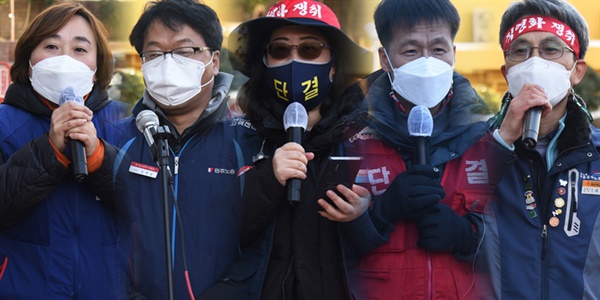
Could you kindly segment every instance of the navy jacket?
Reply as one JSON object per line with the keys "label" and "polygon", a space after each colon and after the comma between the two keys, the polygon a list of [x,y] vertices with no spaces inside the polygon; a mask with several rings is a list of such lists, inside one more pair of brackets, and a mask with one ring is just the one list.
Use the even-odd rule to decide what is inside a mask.
{"label": "navy jacket", "polygon": [[488,236],[485,241],[486,259],[495,293],[492,297],[506,299],[600,299],[600,293],[600,220],[600,131],[591,125],[586,115],[570,95],[568,100],[566,116],[560,121],[558,130],[548,137],[549,142],[545,158],[536,151],[526,150],[520,140],[515,143],[514,160],[499,185],[497,201],[491,207],[488,219]]}
{"label": "navy jacket", "polygon": [[[115,185],[120,197],[115,205],[130,221],[131,245],[130,251],[135,283],[134,292],[148,299],[167,299],[165,245],[171,248],[173,257],[174,299],[185,299],[189,297],[184,272],[187,268],[193,292],[199,294],[216,281],[239,253],[237,239],[240,220],[239,214],[241,189],[237,171],[243,166],[240,149],[235,143],[233,135],[234,126],[224,119],[228,115],[227,94],[233,76],[221,72],[216,78],[211,103],[195,124],[180,135],[146,93],[133,110],[133,116],[119,123],[119,130],[110,138],[122,149],[115,164]],[[168,127],[173,135],[168,141],[172,182],[168,205],[170,222],[167,226],[171,232],[171,241],[165,241],[161,173],[151,155],[149,147],[143,135],[136,127],[135,120],[138,113],[145,109],[156,111],[161,124]],[[145,173],[136,171],[144,168]]]}

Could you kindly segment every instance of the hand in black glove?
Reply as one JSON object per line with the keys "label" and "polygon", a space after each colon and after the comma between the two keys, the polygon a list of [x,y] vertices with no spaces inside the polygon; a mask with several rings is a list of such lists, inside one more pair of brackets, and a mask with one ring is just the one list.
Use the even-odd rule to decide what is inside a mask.
{"label": "hand in black glove", "polygon": [[375,200],[371,209],[374,213],[382,217],[387,221],[392,223],[400,220],[416,218],[432,207],[445,197],[445,193],[438,180],[441,176],[441,172],[433,167],[424,165],[414,165],[396,177],[386,191]]}
{"label": "hand in black glove", "polygon": [[469,252],[475,251],[475,247],[477,239],[470,221],[465,216],[461,217],[447,205],[443,204],[436,204],[435,208],[416,220],[419,234],[418,246],[427,250],[436,251],[452,251],[467,256],[473,254]]}

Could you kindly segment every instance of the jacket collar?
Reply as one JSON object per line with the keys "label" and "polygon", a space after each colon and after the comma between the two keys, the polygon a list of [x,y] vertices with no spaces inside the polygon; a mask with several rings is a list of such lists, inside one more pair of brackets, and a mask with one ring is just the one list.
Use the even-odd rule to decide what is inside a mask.
{"label": "jacket collar", "polygon": [[[488,132],[484,122],[487,117],[488,110],[486,105],[473,89],[468,80],[454,72],[453,79],[453,96],[437,115],[433,117],[434,129],[430,141],[430,148],[432,153],[431,162],[435,165],[445,162],[462,154],[471,145]],[[407,125],[408,114],[401,112],[389,95],[391,87],[387,74],[383,73],[380,77],[373,82],[366,95],[369,107],[370,126],[376,128],[384,142],[398,150],[408,161],[412,156],[413,142],[408,132]]]}
{"label": "jacket collar", "polygon": [[[591,124],[585,111],[579,107],[574,98],[577,95],[571,94],[566,101],[568,101],[565,116],[559,120],[559,125],[555,135],[546,149],[546,162],[548,170],[551,170],[555,165],[559,166],[556,171],[568,168],[585,160],[595,160],[598,155],[595,148],[600,146],[599,143],[592,143],[594,138]],[[579,150],[588,153],[585,157],[577,155],[562,155],[571,150]],[[515,144],[516,151],[523,153],[527,152],[520,138]],[[595,130],[596,139],[600,138],[600,134]]]}
{"label": "jacket collar", "polygon": [[[13,83],[7,88],[5,99],[3,103],[11,105],[36,115],[51,117],[53,110],[43,103],[36,93],[34,91],[30,84]],[[95,84],[87,99],[85,102],[85,106],[89,108],[94,112],[98,111],[113,101],[108,98],[108,94],[106,90],[100,92]]]}
{"label": "jacket collar", "polygon": [[223,72],[219,72],[215,79],[212,91],[212,97],[207,107],[204,111],[198,118],[194,124],[188,128],[178,137],[177,132],[174,126],[158,106],[152,100],[146,90],[144,90],[144,95],[136,104],[132,110],[134,118],[140,111],[147,109],[154,111],[159,118],[161,123],[168,126],[172,133],[176,135],[178,140],[186,140],[190,137],[199,132],[206,132],[208,128],[227,117],[229,113],[228,99],[229,99],[228,93],[234,76]]}

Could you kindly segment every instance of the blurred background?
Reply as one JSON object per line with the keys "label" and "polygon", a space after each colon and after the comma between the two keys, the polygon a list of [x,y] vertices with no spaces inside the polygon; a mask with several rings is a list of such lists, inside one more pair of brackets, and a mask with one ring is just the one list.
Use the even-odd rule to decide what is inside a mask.
{"label": "blurred background", "polygon": [[[467,77],[494,113],[499,109],[501,97],[508,88],[499,70],[504,61],[502,52],[498,43],[498,34],[501,16],[512,0],[452,0],[461,17],[461,25],[455,41],[457,50],[455,70]],[[111,34],[111,46],[115,59],[115,73],[109,93],[112,97],[133,104],[142,94],[144,85],[140,70],[141,62],[140,57],[129,44],[128,37],[131,30],[144,8],[146,1],[132,0],[98,0],[96,1],[80,1],[98,17],[108,28]],[[56,1],[50,0],[0,0],[0,102],[10,80],[8,71],[14,57],[13,49],[17,39],[36,14]],[[380,46],[374,27],[372,17],[379,0],[321,0],[334,10],[340,21],[343,30],[356,42],[373,53],[372,71],[379,69],[377,50]],[[588,22],[591,38],[589,49],[585,59],[588,65],[588,73],[583,82],[576,87],[576,92],[582,96],[596,119],[600,119],[600,38],[600,0],[570,0]],[[232,71],[227,60],[227,36],[240,23],[253,18],[263,16],[275,0],[205,0],[204,2],[216,11],[222,23],[225,38],[221,58],[222,71],[236,75],[232,95],[232,108],[234,105],[236,91],[246,79],[240,74]]]}

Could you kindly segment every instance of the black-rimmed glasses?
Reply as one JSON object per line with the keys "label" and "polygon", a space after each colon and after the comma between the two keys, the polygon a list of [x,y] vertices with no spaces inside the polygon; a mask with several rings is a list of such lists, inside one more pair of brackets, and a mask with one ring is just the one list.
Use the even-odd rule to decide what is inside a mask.
{"label": "black-rimmed glasses", "polygon": [[165,59],[167,54],[171,54],[174,59],[177,55],[178,56],[189,58],[194,58],[195,55],[204,51],[212,51],[212,49],[208,47],[182,47],[167,51],[146,51],[140,54],[143,63],[144,63],[160,58]]}

